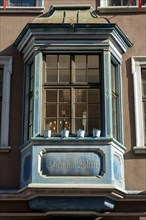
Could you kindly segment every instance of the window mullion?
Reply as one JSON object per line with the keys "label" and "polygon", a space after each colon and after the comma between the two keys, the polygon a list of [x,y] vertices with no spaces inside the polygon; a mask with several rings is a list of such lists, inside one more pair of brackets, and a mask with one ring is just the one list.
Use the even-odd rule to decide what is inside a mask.
{"label": "window mullion", "polygon": [[59,133],[59,123],[60,119],[59,112],[59,89],[57,89],[57,104],[56,102],[57,106],[57,113],[56,117],[57,121],[57,127],[56,132]]}
{"label": "window mullion", "polygon": [[71,133],[75,133],[75,90],[72,86],[71,89],[71,101],[70,105],[71,111],[71,120],[70,118],[71,122]]}

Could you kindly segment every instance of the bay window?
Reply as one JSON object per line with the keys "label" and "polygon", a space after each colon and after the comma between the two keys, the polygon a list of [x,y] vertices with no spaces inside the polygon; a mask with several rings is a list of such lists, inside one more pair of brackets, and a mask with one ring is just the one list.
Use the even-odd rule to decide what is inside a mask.
{"label": "bay window", "polygon": [[48,130],[51,129],[54,134],[58,134],[60,130],[65,129],[70,130],[70,133],[73,134],[79,129],[83,129],[88,135],[92,133],[93,128],[101,129],[101,115],[100,111],[101,91],[100,66],[100,57],[97,53],[96,55],[46,55],[44,59],[45,65],[45,75],[43,85],[43,103],[44,113],[43,128]]}

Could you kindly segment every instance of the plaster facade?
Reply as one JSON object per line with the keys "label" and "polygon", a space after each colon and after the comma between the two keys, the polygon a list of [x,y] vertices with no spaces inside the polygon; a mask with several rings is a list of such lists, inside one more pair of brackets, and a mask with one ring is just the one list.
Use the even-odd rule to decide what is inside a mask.
{"label": "plaster facade", "polygon": [[[134,149],[136,145],[135,113],[134,94],[132,67],[131,61],[132,57],[146,57],[146,6],[143,6],[140,12],[137,12],[137,9],[124,8],[123,11],[118,8],[116,12],[112,9],[99,7],[99,1],[84,1],[84,4],[92,6],[98,15],[107,19],[113,24],[117,24],[132,43],[132,44],[121,56],[122,90],[123,130],[123,144],[124,148],[120,146],[120,152],[114,142],[109,142],[104,145],[105,150],[104,154],[108,157],[109,154],[119,153],[122,159],[124,174],[124,183],[122,186],[116,185],[117,189],[109,191],[111,186],[105,187],[104,183],[113,184],[110,178],[112,174],[113,157],[109,157],[111,161],[107,164],[109,169],[108,175],[104,176],[105,180],[99,184],[101,184],[99,188],[95,186],[98,181],[93,181],[95,185],[91,184],[92,180],[85,179],[85,183],[90,184],[84,187],[76,180],[79,185],[74,188],[75,186],[55,188],[50,181],[49,186],[42,185],[43,181],[34,174],[37,170],[35,158],[44,147],[44,142],[39,148],[35,142],[30,144],[31,148],[27,147],[30,146],[22,142],[23,136],[24,94],[24,61],[22,53],[16,46],[16,39],[22,34],[24,29],[27,24],[31,24],[36,18],[47,14],[51,5],[79,5],[83,6],[83,2],[75,1],[74,2],[65,0],[63,2],[57,1],[46,0],[43,7],[37,10],[18,12],[17,9],[13,11],[9,8],[4,11],[2,7],[0,9],[0,57],[12,57],[12,68],[10,92],[9,134],[8,145],[4,150],[0,145],[0,219],[3,220],[23,220],[28,219],[32,220],[55,219],[71,219],[71,216],[77,219],[82,219],[125,220],[133,219],[134,220],[146,220],[146,210],[145,206],[146,200],[146,153],[136,153]],[[88,198],[84,209],[77,212],[73,210],[69,213],[70,209],[65,214],[62,210],[59,214],[53,210],[42,212],[42,210],[37,211],[28,203],[30,193],[32,197],[43,195],[49,195],[53,196],[57,194],[62,198],[62,194],[72,199],[73,195],[89,197],[95,195],[98,197],[103,194],[109,197],[115,204],[114,208],[108,212],[92,211],[88,207]],[[33,163],[31,172],[32,176],[30,183],[32,186],[28,191],[26,182],[21,180],[23,161],[23,156],[33,152],[36,156],[32,159]],[[88,152],[90,147],[97,148],[103,150],[102,140],[97,143],[89,140],[80,143],[77,150],[82,152],[81,146],[86,145],[86,151]],[[60,144],[57,145],[57,140],[48,144],[56,150]],[[112,146],[111,152],[106,151],[106,144]],[[75,146],[77,144],[76,140],[71,140]],[[53,184],[58,184],[55,178]],[[67,146],[69,146],[71,142],[68,141]],[[72,184],[72,178],[68,181]],[[37,188],[35,184],[40,184]],[[65,140],[62,144],[66,145]],[[91,203],[97,202],[90,200]],[[39,203],[35,206],[39,207]],[[29,148],[29,150],[24,149]]]}

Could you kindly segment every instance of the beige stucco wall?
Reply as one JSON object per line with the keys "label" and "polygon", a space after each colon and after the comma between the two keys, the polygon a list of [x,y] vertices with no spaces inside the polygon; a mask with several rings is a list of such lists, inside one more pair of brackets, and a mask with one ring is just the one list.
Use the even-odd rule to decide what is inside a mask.
{"label": "beige stucco wall", "polygon": [[124,143],[127,149],[125,156],[125,169],[126,189],[132,189],[138,190],[136,189],[145,190],[146,188],[146,155],[136,155],[133,150],[136,143],[135,136],[135,129],[134,108],[133,85],[133,76],[131,70],[131,60],[130,60],[132,56],[146,56],[146,14],[141,14],[136,12],[134,15],[110,15],[106,16],[111,22],[119,24],[118,25],[128,37],[132,41],[133,45],[123,56],[122,72],[123,94],[123,109],[124,131]]}

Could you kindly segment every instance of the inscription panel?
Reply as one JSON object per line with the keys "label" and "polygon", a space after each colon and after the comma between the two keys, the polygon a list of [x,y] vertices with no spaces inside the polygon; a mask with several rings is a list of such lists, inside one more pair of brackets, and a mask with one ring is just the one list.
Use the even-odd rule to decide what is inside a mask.
{"label": "inscription panel", "polygon": [[98,154],[99,153],[77,152],[68,152],[66,153],[62,152],[56,153],[58,152],[49,152],[51,153],[46,153],[42,156],[41,167],[41,171],[42,175],[49,176],[97,176],[101,174],[102,167],[103,161],[102,155]]}

